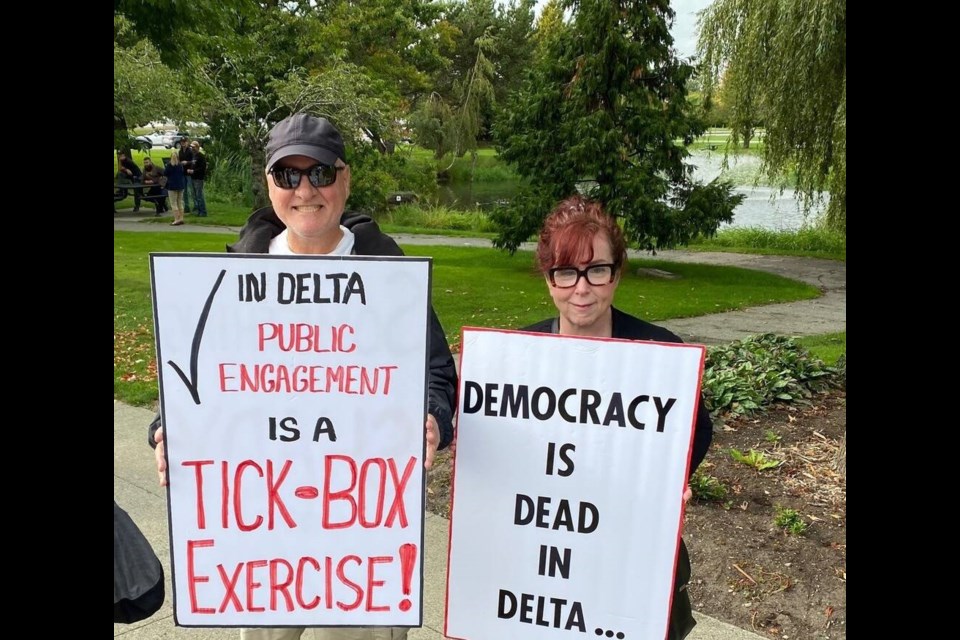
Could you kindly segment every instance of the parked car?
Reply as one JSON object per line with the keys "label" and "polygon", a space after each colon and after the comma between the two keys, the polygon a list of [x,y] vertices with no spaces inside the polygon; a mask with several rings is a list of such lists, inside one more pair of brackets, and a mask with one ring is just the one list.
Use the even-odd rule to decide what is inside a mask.
{"label": "parked car", "polygon": [[172,148],[177,145],[181,137],[190,135],[185,133],[177,131],[165,131],[163,132],[156,132],[149,134],[138,136],[136,139],[142,142],[150,144],[151,147],[157,147]]}

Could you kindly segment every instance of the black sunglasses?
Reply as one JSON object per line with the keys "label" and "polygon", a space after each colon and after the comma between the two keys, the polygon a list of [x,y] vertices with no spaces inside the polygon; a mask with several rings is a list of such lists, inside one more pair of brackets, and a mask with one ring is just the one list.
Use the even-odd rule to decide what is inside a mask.
{"label": "black sunglasses", "polygon": [[288,167],[275,167],[270,171],[277,187],[284,189],[294,189],[298,187],[302,176],[306,175],[311,185],[316,188],[328,186],[336,182],[338,172],[343,170],[344,166],[334,166],[318,164],[304,170]]}
{"label": "black sunglasses", "polygon": [[570,288],[576,286],[581,277],[585,277],[589,285],[600,286],[612,283],[616,272],[616,265],[612,263],[602,263],[588,266],[582,270],[572,266],[557,267],[547,270],[552,286],[560,288]]}

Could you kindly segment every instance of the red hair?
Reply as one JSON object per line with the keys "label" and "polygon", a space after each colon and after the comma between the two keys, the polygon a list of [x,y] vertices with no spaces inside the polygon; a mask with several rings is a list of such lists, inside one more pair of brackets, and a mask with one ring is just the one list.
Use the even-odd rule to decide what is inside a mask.
{"label": "red hair", "polygon": [[593,260],[593,242],[597,234],[604,233],[610,244],[614,263],[618,273],[627,259],[626,245],[621,228],[613,217],[605,212],[600,202],[587,199],[579,195],[574,195],[558,203],[545,220],[539,236],[536,257],[538,269],[543,273],[556,266],[573,266],[581,263],[588,263]]}

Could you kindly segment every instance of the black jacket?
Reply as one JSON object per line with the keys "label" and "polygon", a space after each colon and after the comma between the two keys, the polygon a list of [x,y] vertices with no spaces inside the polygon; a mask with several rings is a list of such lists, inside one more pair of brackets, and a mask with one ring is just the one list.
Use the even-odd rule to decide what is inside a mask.
{"label": "black jacket", "polygon": [[189,174],[193,179],[202,181],[206,179],[207,165],[206,155],[198,151],[194,155],[192,167],[193,173]]}
{"label": "black jacket", "polygon": [[[445,448],[453,439],[452,417],[458,378],[454,362],[442,327],[431,305],[430,312],[430,329],[428,339],[429,360],[428,411],[436,418],[440,432],[439,450]],[[358,255],[389,256],[402,256],[403,252],[394,240],[382,232],[376,222],[366,214],[347,211],[342,215],[340,223],[355,234],[354,253]],[[284,230],[285,226],[270,206],[253,212],[241,230],[237,242],[226,246],[227,253],[268,253],[270,241]],[[154,434],[161,424],[159,412],[150,424],[148,430],[148,442],[155,448]]]}

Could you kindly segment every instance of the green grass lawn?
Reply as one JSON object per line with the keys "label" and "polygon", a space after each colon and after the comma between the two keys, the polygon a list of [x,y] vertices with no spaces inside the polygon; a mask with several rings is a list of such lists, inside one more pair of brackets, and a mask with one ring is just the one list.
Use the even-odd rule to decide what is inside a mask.
{"label": "green grass lawn", "polygon": [[840,355],[845,354],[846,348],[846,332],[833,333],[802,337],[795,339],[797,343],[809,351],[813,355],[819,358],[825,363],[829,365],[835,365]]}
{"label": "green grass lawn", "polygon": [[[513,256],[495,249],[417,245],[403,247],[407,255],[433,257],[433,302],[452,348],[457,351],[462,326],[517,328],[556,314],[542,277],[534,271],[532,253],[519,251]],[[818,295],[817,288],[770,274],[736,268],[677,263],[654,260],[631,260],[618,288],[615,305],[627,312],[652,321],[706,314],[772,303],[813,298]],[[115,352],[115,398],[139,406],[151,405],[158,398],[148,259],[149,252],[222,252],[226,243],[235,241],[235,234],[115,232]],[[639,267],[650,267],[675,273],[681,278],[669,280],[638,274]]]}

